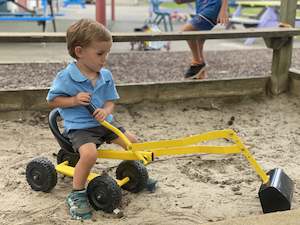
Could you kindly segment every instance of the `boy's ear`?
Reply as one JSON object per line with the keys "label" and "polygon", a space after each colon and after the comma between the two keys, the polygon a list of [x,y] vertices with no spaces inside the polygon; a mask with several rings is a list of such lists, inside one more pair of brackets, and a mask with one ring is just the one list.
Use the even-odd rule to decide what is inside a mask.
{"label": "boy's ear", "polygon": [[78,58],[80,58],[82,56],[83,50],[81,46],[76,46],[74,50],[75,53]]}

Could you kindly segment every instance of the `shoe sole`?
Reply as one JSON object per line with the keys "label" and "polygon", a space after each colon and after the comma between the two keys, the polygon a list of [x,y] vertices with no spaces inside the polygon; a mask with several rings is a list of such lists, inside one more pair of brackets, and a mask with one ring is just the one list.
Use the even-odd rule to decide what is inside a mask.
{"label": "shoe sole", "polygon": [[195,79],[202,80],[207,78],[207,71],[204,69],[203,71],[198,73],[196,77],[192,78]]}
{"label": "shoe sole", "polygon": [[200,76],[203,72],[207,72],[205,71],[207,67],[208,66],[203,66],[205,67],[201,68],[201,70],[196,74],[187,78],[184,79],[203,79],[207,77],[202,78],[198,78],[198,76]]}

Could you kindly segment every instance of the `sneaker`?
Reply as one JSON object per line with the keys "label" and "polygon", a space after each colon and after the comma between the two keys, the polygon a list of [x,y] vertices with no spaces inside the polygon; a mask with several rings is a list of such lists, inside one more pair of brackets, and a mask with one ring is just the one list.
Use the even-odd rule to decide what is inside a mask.
{"label": "sneaker", "polygon": [[204,62],[203,64],[191,65],[189,69],[186,72],[184,76],[186,78],[193,78],[195,77],[202,72],[204,72],[202,71],[206,68],[206,64]]}
{"label": "sneaker", "polygon": [[71,214],[72,219],[81,220],[91,219],[92,215],[92,213],[87,197],[86,190],[81,190],[83,191],[74,191],[70,193],[67,197],[66,202],[69,208],[70,216]]}

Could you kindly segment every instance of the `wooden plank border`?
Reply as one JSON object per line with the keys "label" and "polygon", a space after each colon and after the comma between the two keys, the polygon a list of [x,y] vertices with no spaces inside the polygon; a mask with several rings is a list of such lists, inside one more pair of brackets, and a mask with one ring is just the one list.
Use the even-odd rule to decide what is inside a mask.
{"label": "wooden plank border", "polygon": [[[267,82],[269,81],[270,77],[252,77],[248,78],[215,80],[168,82],[158,83],[121,84],[116,86],[121,97],[117,104],[132,104],[144,101],[144,100],[155,101],[169,101],[183,99],[198,98],[238,96],[242,96],[265,95]],[[48,110],[48,106],[46,104],[46,96],[49,89],[45,88],[43,89],[9,90],[0,90],[0,112],[17,111],[39,111]]]}
{"label": "wooden plank border", "polygon": [[300,96],[300,70],[294,69],[294,68],[289,70],[289,89],[291,94],[298,96]]}

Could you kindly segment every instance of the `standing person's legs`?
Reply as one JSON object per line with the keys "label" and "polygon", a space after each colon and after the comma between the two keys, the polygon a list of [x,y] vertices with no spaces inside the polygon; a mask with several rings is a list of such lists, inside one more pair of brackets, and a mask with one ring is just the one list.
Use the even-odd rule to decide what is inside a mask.
{"label": "standing person's legs", "polygon": [[[198,40],[194,40],[188,41],[188,44],[191,50],[192,54],[192,61],[189,68],[186,72],[184,76],[186,78],[193,78],[204,79],[206,76],[206,65],[203,51],[203,47],[205,42],[205,40],[201,39],[196,39]],[[195,15],[182,29],[182,31],[199,31],[210,30],[213,28],[214,24],[200,16],[201,15]]]}
{"label": "standing person's legs", "polygon": [[[188,40],[187,42],[190,49],[192,53],[192,60],[191,65],[195,65],[204,63],[203,50],[203,48],[204,40]],[[197,30],[192,24],[188,23],[189,24],[185,24],[181,30],[181,31],[185,32],[186,31],[197,31]]]}

